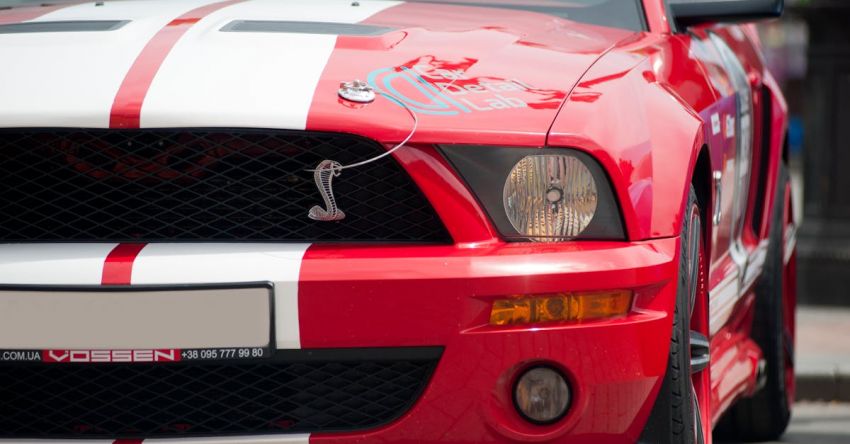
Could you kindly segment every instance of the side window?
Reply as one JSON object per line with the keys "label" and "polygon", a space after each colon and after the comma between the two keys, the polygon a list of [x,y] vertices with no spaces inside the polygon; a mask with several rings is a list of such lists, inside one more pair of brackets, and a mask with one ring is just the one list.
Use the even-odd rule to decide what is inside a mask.
{"label": "side window", "polygon": [[736,141],[737,149],[735,175],[734,200],[732,232],[732,239],[739,239],[743,228],[744,218],[747,206],[751,169],[753,134],[752,120],[753,116],[752,92],[746,71],[736,55],[726,42],[717,34],[709,32],[709,38],[719,53],[733,86],[735,92],[737,112],[736,121],[732,126],[736,131]]}
{"label": "side window", "polygon": [[709,39],[704,39],[697,35],[691,35],[691,50],[693,54],[703,65],[706,71],[707,76],[712,85],[723,97],[734,94],[735,90],[734,85],[729,75],[725,64],[714,45]]}

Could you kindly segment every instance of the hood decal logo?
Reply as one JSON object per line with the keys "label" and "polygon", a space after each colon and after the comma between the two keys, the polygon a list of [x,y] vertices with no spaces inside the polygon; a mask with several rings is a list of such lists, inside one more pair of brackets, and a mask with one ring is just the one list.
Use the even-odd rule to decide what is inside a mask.
{"label": "hood decal logo", "polygon": [[412,109],[421,114],[441,116],[455,116],[463,114],[533,107],[517,95],[532,93],[553,93],[550,91],[538,90],[523,82],[515,79],[502,79],[491,77],[469,77],[464,70],[452,69],[435,69],[430,66],[417,64],[410,67],[405,66],[376,69],[368,74],[366,82],[377,91],[391,92],[398,104]]}

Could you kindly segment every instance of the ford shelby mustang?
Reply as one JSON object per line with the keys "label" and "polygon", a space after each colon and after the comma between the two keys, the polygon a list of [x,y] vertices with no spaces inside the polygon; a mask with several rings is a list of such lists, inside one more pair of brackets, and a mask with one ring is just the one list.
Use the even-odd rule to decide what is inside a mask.
{"label": "ford shelby mustang", "polygon": [[713,431],[752,440],[775,439],[786,429],[794,393],[795,228],[786,162],[786,104],[760,54],[759,35],[748,21],[780,15],[781,0],[413,0],[110,0],[94,2],[5,2],[0,17],[0,442],[139,442],[188,443],[591,442],[710,443]]}

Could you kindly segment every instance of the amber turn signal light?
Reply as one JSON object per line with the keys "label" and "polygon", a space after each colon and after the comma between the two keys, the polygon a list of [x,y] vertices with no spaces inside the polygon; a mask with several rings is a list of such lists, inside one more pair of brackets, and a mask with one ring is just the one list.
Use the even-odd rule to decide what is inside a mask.
{"label": "amber turn signal light", "polygon": [[632,299],[632,291],[618,290],[617,291],[586,293],[572,293],[496,300],[493,304],[490,316],[490,324],[497,326],[552,322],[577,321],[606,318],[624,315],[631,309]]}

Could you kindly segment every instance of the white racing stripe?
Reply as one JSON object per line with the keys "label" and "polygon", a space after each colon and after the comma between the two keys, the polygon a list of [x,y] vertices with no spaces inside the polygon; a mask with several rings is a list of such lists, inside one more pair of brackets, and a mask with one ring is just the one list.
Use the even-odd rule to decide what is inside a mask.
{"label": "white racing stripe", "polygon": [[[241,437],[237,436],[197,438],[150,439],[146,439],[140,442],[152,444],[309,444],[310,434],[294,434],[290,435],[262,436],[249,436]],[[27,439],[23,440],[12,440],[0,439],[0,444],[58,444],[62,443],[85,444],[113,444],[117,442],[135,442],[135,440],[87,440],[83,439],[63,440],[31,440]]]}
{"label": "white racing stripe", "polygon": [[77,244],[70,243],[66,244],[0,244],[0,285],[101,285],[105,259],[117,244],[113,243],[93,243]]}
{"label": "white racing stripe", "polygon": [[65,32],[0,34],[0,60],[4,61],[0,80],[0,127],[108,127],[111,108],[117,92],[127,72],[142,49],[161,28],[174,18],[191,9],[213,0],[151,0],[142,2],[106,2],[100,7],[93,2],[67,7],[45,15],[33,21],[115,20],[132,20],[119,30],[100,32]]}
{"label": "white racing stripe", "polygon": [[113,444],[116,440],[88,440],[84,439],[62,440],[50,440],[30,439],[14,440],[0,439],[0,444],[60,444],[64,443],[83,444]]}
{"label": "white racing stripe", "polygon": [[238,437],[223,437],[201,438],[154,439],[145,440],[144,443],[157,444],[309,444],[309,434],[294,434],[292,435],[264,436]]}
{"label": "white racing stripe", "polygon": [[260,243],[238,244],[192,243],[157,243],[147,245],[138,255],[134,263],[131,283],[135,285],[144,284],[199,284],[218,283],[273,282],[275,297],[275,320],[276,344],[277,348],[292,349],[300,348],[300,332],[298,308],[298,285],[301,262],[309,244],[264,244]]}
{"label": "white racing stripe", "polygon": [[315,89],[334,48],[337,35],[281,33],[219,32],[222,27],[234,20],[305,21],[343,23],[357,23],[399,2],[361,0],[358,6],[352,6],[351,0],[295,0],[283,2],[275,0],[249,0],[223,9],[211,14],[192,27],[173,48],[156,75],[142,107],[141,127],[181,127],[212,126],[304,129]]}
{"label": "white racing stripe", "polygon": [[[147,439],[141,442],[153,444],[309,444],[309,434],[294,434],[290,435],[264,436],[228,437],[190,438],[160,439]],[[8,440],[0,439],[0,444],[58,444],[62,443],[85,444],[112,444],[116,442],[115,440],[81,440],[77,439],[69,440]],[[134,442],[134,440],[127,440],[124,442]]]}
{"label": "white racing stripe", "polygon": [[[309,444],[309,434],[291,434],[293,435],[226,437],[190,438],[158,439],[145,439],[142,443],[159,444]],[[0,444],[58,444],[62,443],[85,444],[112,444],[116,442],[115,440],[80,440],[76,439],[70,440],[6,440],[0,439]],[[134,440],[126,440],[123,442],[134,442]]]}

